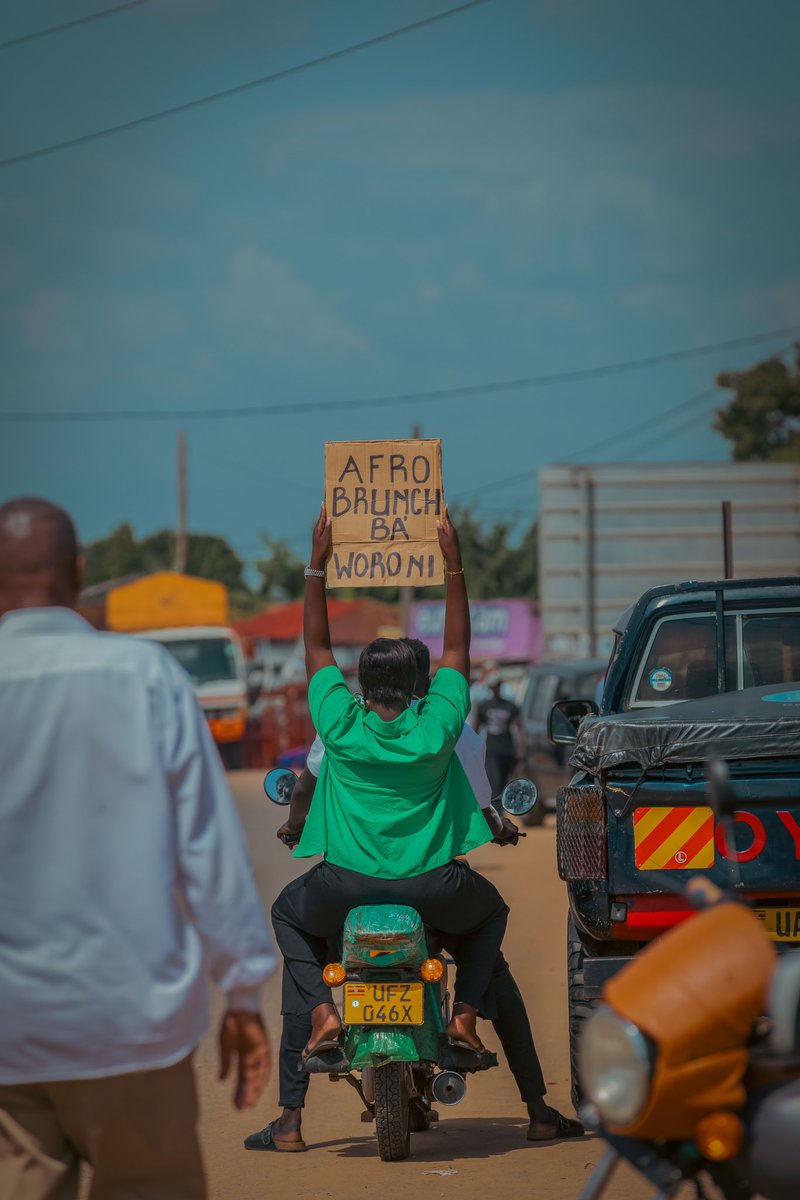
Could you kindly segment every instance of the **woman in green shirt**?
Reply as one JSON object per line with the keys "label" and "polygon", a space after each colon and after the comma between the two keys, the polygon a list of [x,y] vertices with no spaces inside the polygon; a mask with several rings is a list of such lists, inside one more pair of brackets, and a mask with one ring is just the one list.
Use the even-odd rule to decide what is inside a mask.
{"label": "woman in green shirt", "polygon": [[331,652],[324,579],[325,565],[331,553],[331,525],[324,508],[313,534],[311,565],[306,572],[304,632],[311,718],[327,749],[296,857],[322,854],[325,859],[285,888],[271,910],[276,937],[284,957],[283,1014],[312,1014],[312,1034],[304,1057],[335,1047],[341,1032],[339,1016],[321,976],[329,938],[336,937],[350,909],[361,904],[403,903],[415,908],[427,925],[461,939],[453,1016],[446,1033],[455,1042],[486,1055],[476,1031],[477,1008],[489,985],[509,912],[495,886],[455,858],[491,840],[492,835],[454,751],[470,709],[469,678],[470,617],[458,539],[446,508],[436,526],[448,573],[443,655],[428,695],[412,708],[417,663],[409,645],[394,639],[378,639],[363,650],[358,666],[363,706],[351,694]]}

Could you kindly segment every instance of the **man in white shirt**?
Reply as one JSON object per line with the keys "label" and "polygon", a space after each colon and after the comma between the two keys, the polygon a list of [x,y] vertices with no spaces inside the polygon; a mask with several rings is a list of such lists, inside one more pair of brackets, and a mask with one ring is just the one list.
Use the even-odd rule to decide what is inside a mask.
{"label": "man in white shirt", "polygon": [[221,1078],[238,1059],[234,1103],[241,1108],[256,1104],[269,1073],[269,1045],[259,1010],[259,987],[277,964],[236,811],[218,755],[185,673],[164,648],[140,639],[96,632],[74,610],[83,574],[74,527],[67,514],[45,500],[21,499],[0,506],[0,1126],[0,1195],[6,1200],[73,1200],[81,1159],[93,1166],[92,1197],[122,1200],[203,1200],[206,1187],[195,1127],[197,1112],[191,1057],[208,1021],[208,972],[227,997],[220,1033]]}

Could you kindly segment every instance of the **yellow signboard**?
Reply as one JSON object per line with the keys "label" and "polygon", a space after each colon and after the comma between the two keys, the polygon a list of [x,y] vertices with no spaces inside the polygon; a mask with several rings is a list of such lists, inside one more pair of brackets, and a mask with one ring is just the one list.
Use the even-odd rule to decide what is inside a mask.
{"label": "yellow signboard", "polygon": [[330,587],[432,586],[444,583],[444,563],[438,543],[436,522],[444,509],[440,439],[417,439],[396,441],[326,442],[325,467],[325,500],[332,523],[333,553],[328,566],[328,583]]}

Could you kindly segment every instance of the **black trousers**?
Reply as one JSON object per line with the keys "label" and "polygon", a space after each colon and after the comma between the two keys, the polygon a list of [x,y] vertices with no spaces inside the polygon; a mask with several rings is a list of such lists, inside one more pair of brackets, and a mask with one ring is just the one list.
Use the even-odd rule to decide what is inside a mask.
{"label": "black trousers", "polygon": [[491,786],[493,799],[498,799],[509,780],[517,759],[513,753],[497,753],[487,746],[485,762],[486,770]]}
{"label": "black trousers", "polygon": [[379,879],[353,872],[323,861],[289,884],[281,893],[272,907],[272,920],[276,938],[284,959],[282,1014],[301,1017],[321,1003],[330,1002],[330,992],[320,974],[325,964],[328,939],[337,935],[351,907],[372,904],[406,904],[416,909],[427,926],[459,939],[458,968],[454,999],[478,1008],[488,991],[504,934],[509,910],[496,888],[462,861],[454,860],[423,874],[400,880]]}
{"label": "black trousers", "polygon": [[[481,1006],[481,1015],[491,1020],[500,1041],[510,1069],[516,1081],[523,1104],[532,1103],[545,1095],[546,1087],[524,1001],[504,956],[500,953],[496,958],[489,990]],[[311,1036],[311,1021],[309,1013],[299,1016],[288,1014],[284,1016],[279,1059],[280,1107],[294,1109],[303,1107],[311,1077],[301,1070],[300,1057]],[[444,939],[445,947],[451,953],[458,953],[457,945]]]}

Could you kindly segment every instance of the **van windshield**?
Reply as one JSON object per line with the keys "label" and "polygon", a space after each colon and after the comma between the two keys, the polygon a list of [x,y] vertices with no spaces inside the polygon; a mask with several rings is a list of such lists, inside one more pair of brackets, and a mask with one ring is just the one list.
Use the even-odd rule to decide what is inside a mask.
{"label": "van windshield", "polygon": [[188,638],[161,642],[189,674],[193,684],[200,685],[217,681],[235,680],[238,676],[236,655],[234,646],[230,639],[222,637],[214,638]]}

